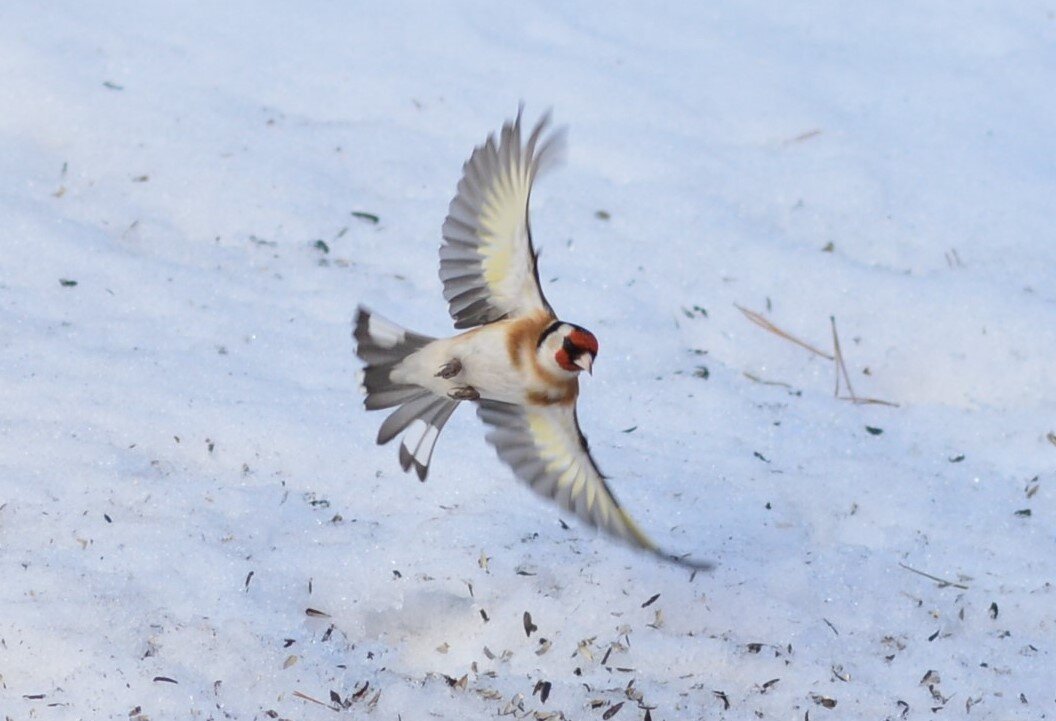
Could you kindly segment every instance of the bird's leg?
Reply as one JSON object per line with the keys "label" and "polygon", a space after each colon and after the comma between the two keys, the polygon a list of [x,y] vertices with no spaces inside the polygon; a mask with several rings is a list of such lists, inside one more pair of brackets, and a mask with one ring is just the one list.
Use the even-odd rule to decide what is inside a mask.
{"label": "bird's leg", "polygon": [[453,358],[443,365],[435,375],[435,377],[439,377],[445,379],[450,379],[458,375],[462,370],[462,362],[457,358]]}
{"label": "bird's leg", "polygon": [[448,392],[448,396],[454,400],[462,401],[467,400],[474,401],[480,399],[480,394],[476,389],[471,386],[460,386],[454,388]]}

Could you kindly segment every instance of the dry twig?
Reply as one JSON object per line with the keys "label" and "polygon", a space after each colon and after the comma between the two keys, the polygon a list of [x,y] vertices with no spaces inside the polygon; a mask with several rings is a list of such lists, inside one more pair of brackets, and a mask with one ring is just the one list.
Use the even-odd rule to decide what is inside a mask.
{"label": "dry twig", "polygon": [[760,314],[745,308],[737,304],[734,304],[736,308],[742,312],[749,320],[766,330],[828,360],[834,360],[833,356],[817,349],[808,343],[786,332],[775,325]]}
{"label": "dry twig", "polygon": [[952,587],[964,590],[969,590],[968,586],[963,584],[947,580],[919,570],[900,562],[899,565],[904,569],[932,580],[939,584],[939,588]]}

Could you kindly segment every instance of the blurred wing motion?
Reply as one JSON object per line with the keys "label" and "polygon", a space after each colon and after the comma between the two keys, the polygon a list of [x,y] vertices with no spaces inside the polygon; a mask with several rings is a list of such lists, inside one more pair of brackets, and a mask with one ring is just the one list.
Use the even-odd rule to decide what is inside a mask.
{"label": "blurred wing motion", "polygon": [[535,253],[532,243],[528,217],[528,210],[532,184],[536,176],[559,159],[564,142],[563,129],[542,138],[549,121],[549,114],[543,116],[522,147],[520,111],[515,121],[504,124],[497,144],[492,134],[483,145],[476,148],[466,164],[442,231],[444,242],[440,249],[440,277],[444,285],[444,295],[457,328],[468,328],[505,318],[525,315],[541,310],[553,313],[539,286]]}
{"label": "blurred wing motion", "polygon": [[496,449],[500,458],[510,466],[518,477],[538,493],[553,499],[563,508],[574,513],[586,522],[630,543],[667,559],[698,570],[708,570],[713,566],[665,553],[644,534],[617,501],[590,455],[586,440],[579,428],[574,406],[525,407],[485,399],[479,403],[478,416],[493,429],[485,437]]}

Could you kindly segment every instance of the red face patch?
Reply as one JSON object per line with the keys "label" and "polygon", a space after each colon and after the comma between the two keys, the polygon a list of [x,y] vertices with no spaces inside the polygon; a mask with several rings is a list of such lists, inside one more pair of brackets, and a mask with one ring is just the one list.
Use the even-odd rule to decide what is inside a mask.
{"label": "red face patch", "polygon": [[585,330],[576,328],[569,333],[568,338],[575,347],[596,356],[599,348],[597,339],[593,334]]}
{"label": "red face patch", "polygon": [[559,348],[555,355],[555,358],[559,366],[565,370],[571,372],[576,372],[580,370],[572,361],[567,351],[563,348]]}

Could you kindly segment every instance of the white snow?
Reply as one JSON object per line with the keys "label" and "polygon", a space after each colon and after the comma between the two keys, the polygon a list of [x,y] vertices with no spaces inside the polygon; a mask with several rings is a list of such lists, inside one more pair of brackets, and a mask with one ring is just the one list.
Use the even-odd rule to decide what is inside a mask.
{"label": "white snow", "polygon": [[[1056,717],[1056,439],[1056,146],[1056,5],[1053,1],[673,4],[473,3],[53,2],[0,6],[0,719],[494,718],[651,719],[1050,719]],[[549,108],[570,128],[569,162],[535,188],[532,219],[547,296],[564,318],[593,330],[602,345],[593,377],[585,379],[579,419],[623,504],[664,547],[718,562],[717,571],[699,576],[596,536],[520,486],[495,456],[470,408],[460,410],[442,433],[427,484],[399,471],[396,445],[373,445],[382,414],[363,411],[350,327],[357,302],[431,336],[452,332],[436,271],[440,228],[466,156],[525,101],[529,119]],[[834,315],[855,393],[900,405],[859,405],[833,398],[834,364],[748,322],[736,303],[827,352]]]}

